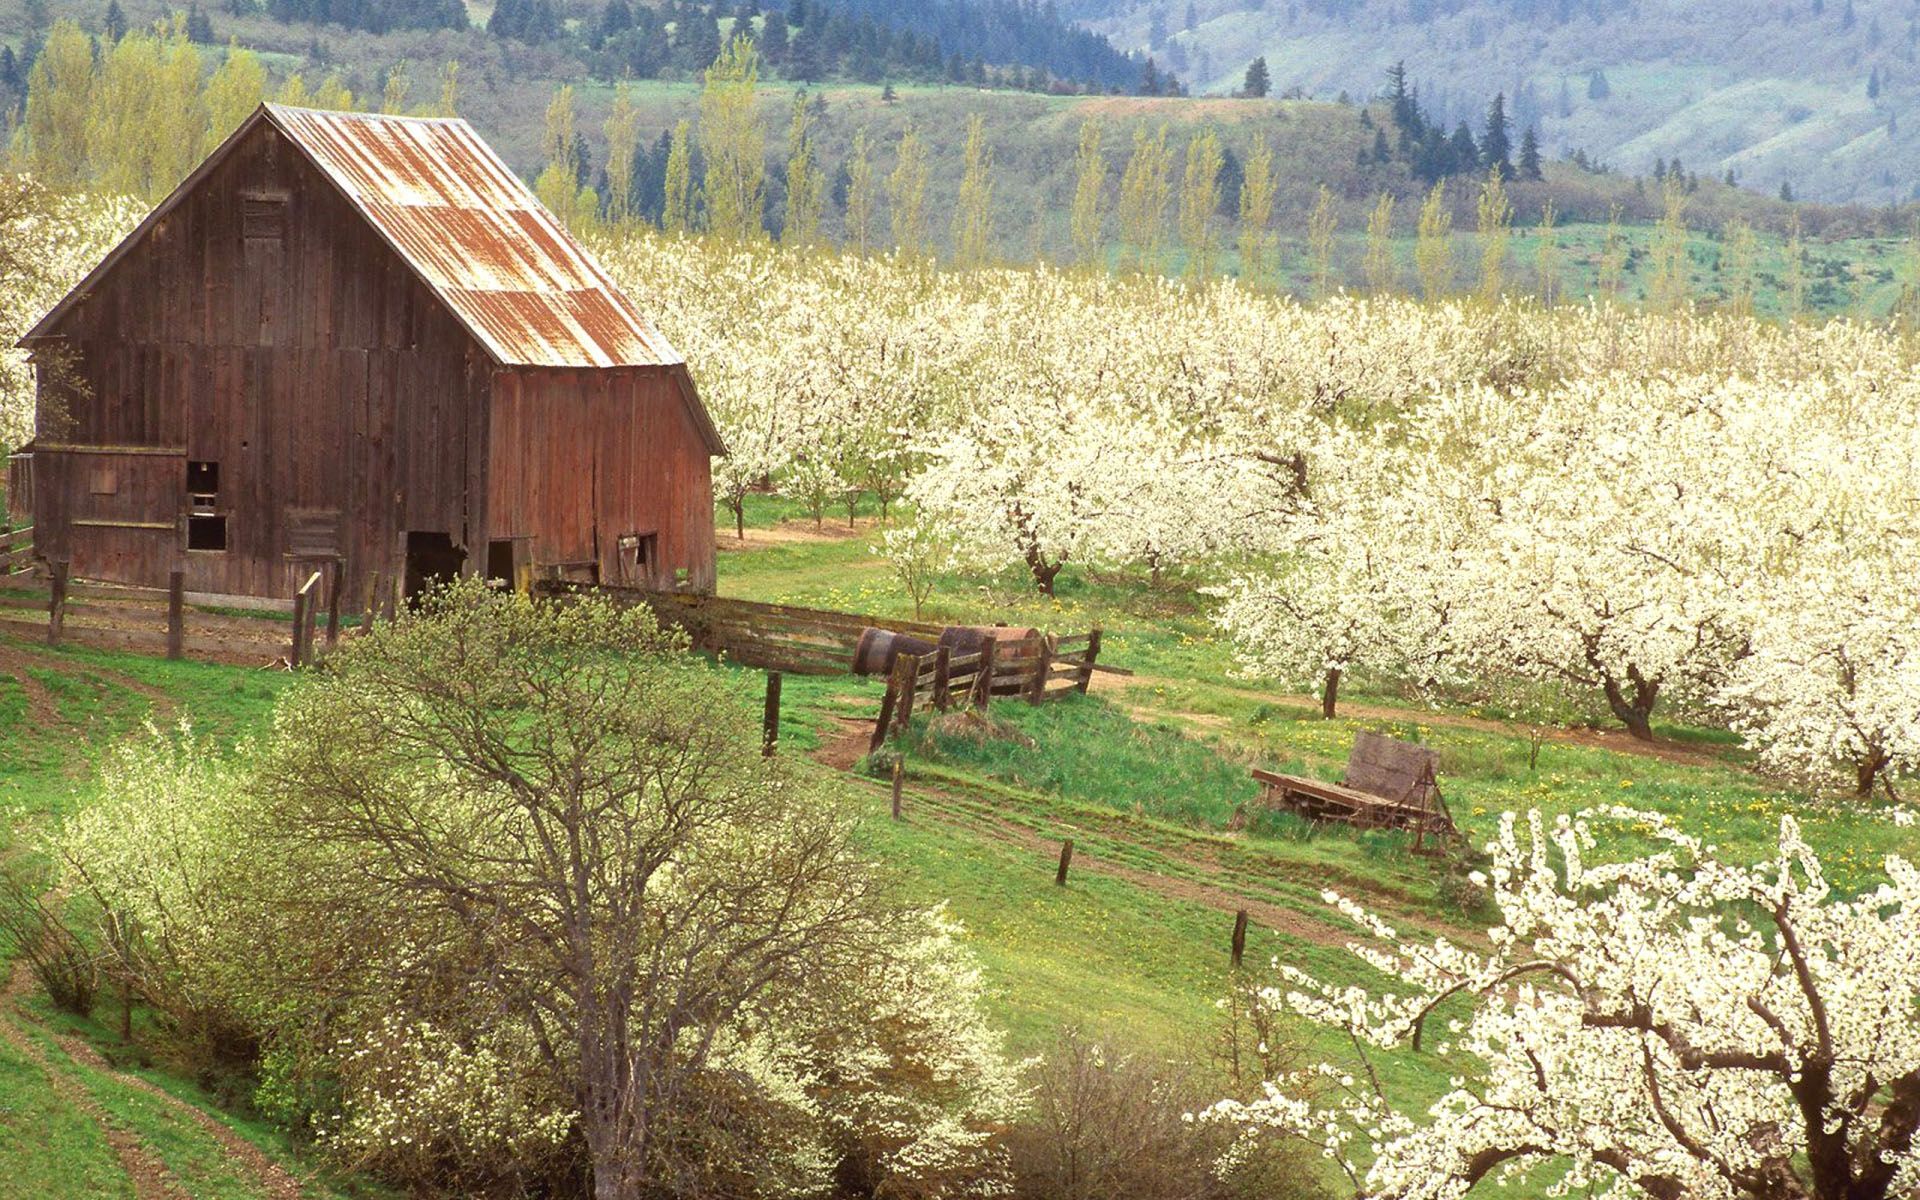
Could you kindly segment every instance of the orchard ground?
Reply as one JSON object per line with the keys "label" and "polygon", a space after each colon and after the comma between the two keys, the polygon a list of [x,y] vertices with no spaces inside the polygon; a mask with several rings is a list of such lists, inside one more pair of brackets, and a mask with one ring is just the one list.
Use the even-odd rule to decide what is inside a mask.
{"label": "orchard ground", "polygon": [[[1233,810],[1254,797],[1250,765],[1338,778],[1354,731],[1378,728],[1439,750],[1442,786],[1470,846],[1489,839],[1503,810],[1537,807],[1552,814],[1616,802],[1668,812],[1736,860],[1770,853],[1782,811],[1796,812],[1843,890],[1873,881],[1883,855],[1920,841],[1873,809],[1787,790],[1755,775],[1730,735],[1706,728],[1662,726],[1652,747],[1605,729],[1552,729],[1540,745],[1498,711],[1376,692],[1363,677],[1346,690],[1340,719],[1320,720],[1316,701],[1237,679],[1202,598],[1172,579],[1153,588],[1143,575],[1095,576],[1070,565],[1053,600],[1032,594],[1016,579],[942,577],[927,604],[928,620],[1105,629],[1104,660],[1136,674],[1100,677],[1090,696],[1036,708],[1003,702],[986,722],[922,719],[901,745],[907,781],[902,822],[887,820],[886,765],[865,759],[879,681],[788,677],[781,748],[840,774],[851,802],[865,809],[864,842],[917,900],[949,903],[989,975],[995,1017],[1018,1053],[1040,1052],[1063,1026],[1157,1053],[1211,1064],[1218,1047],[1234,912],[1250,912],[1249,970],[1278,957],[1326,978],[1380,985],[1341,949],[1358,930],[1319,899],[1326,887],[1354,896],[1405,928],[1473,938],[1483,913],[1467,876],[1472,855],[1419,856],[1403,834],[1317,829],[1272,816],[1230,834]],[[292,1173],[308,1196],[378,1194],[362,1180],[322,1178],[248,1110],[245,1080],[172,1075],[164,1034],[135,1015],[134,1044],[120,1042],[118,999],[105,995],[91,1022],[56,1016],[19,963],[0,1015],[0,1107],[32,1118],[0,1138],[0,1197],[159,1196],[170,1183],[191,1196],[286,1196]],[[189,720],[227,742],[263,726],[285,673],[153,660],[0,638],[0,833],[8,855],[32,855],[61,818],[88,803],[103,748],[148,721]],[[744,546],[722,520],[721,589],[730,595],[902,616],[913,607],[873,547],[881,525],[875,513],[816,526],[787,500],[753,496]],[[1440,1094],[1447,1074],[1433,1060],[1404,1052],[1375,1060],[1386,1085],[1402,1098]],[[1303,1025],[1296,1030],[1301,1056],[1350,1062],[1346,1041]],[[1068,887],[1053,885],[1060,840],[1076,842]],[[758,695],[760,673],[722,666],[747,699]]]}

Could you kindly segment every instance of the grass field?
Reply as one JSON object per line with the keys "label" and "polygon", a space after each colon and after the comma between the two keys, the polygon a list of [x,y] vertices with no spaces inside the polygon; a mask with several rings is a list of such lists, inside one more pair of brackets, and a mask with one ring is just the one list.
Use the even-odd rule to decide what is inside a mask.
{"label": "grass field", "polygon": [[[1485,840],[1504,809],[1534,805],[1554,813],[1617,800],[1674,813],[1736,857],[1765,853],[1784,810],[1799,811],[1842,888],[1865,886],[1885,851],[1912,848],[1913,835],[1851,805],[1797,794],[1758,778],[1724,733],[1668,727],[1656,754],[1603,730],[1555,731],[1531,768],[1527,734],[1470,705],[1427,707],[1355,683],[1340,719],[1323,722],[1311,701],[1238,680],[1200,602],[1188,592],[1131,578],[1097,578],[1070,568],[1055,600],[1028,594],[1015,579],[941,579],[927,610],[934,621],[1027,623],[1065,632],[1103,626],[1106,660],[1135,674],[1101,677],[1090,695],[1038,707],[1002,703],[989,723],[923,719],[899,746],[906,770],[904,820],[890,821],[883,766],[861,761],[881,685],[849,678],[788,678],[782,749],[817,759],[865,819],[863,843],[913,900],[950,906],[989,977],[993,1014],[1021,1054],[1042,1049],[1066,1025],[1171,1056],[1206,1059],[1216,1043],[1234,911],[1251,913],[1250,963],[1279,958],[1333,978],[1368,981],[1342,947],[1355,929],[1319,899],[1328,886],[1361,898],[1404,927],[1470,937],[1482,914],[1461,864],[1413,854],[1404,835],[1317,829],[1279,817],[1230,833],[1233,810],[1252,796],[1251,764],[1337,778],[1354,730],[1380,728],[1438,749],[1446,798],[1471,841]],[[190,1196],[265,1196],[265,1182],[197,1117],[219,1109],[195,1081],[168,1075],[165,1040],[141,1024],[133,1048],[117,1042],[117,1005],[105,1002],[93,1022],[61,1018],[29,994],[0,1014],[0,1107],[31,1116],[32,1138],[0,1121],[0,1197],[132,1195],[120,1147],[130,1139]],[[31,853],[62,816],[89,802],[100,749],[147,721],[191,720],[223,740],[262,726],[288,677],[280,672],[184,664],[0,640],[0,816],[11,853]],[[789,502],[754,497],[746,545],[722,537],[721,590],[736,595],[907,616],[912,608],[872,549],[874,517],[814,529]],[[1412,1053],[1377,1061],[1386,1083],[1408,1098],[1438,1094],[1445,1077]],[[306,1172],[273,1132],[247,1116],[242,1094],[238,1111],[217,1118],[233,1135]],[[1343,1061],[1352,1050],[1325,1031],[1294,1030],[1303,1052]],[[1076,842],[1068,887],[1053,884],[1059,843]],[[759,673],[725,666],[744,695],[758,693]],[[365,1184],[334,1180],[308,1189],[359,1195]],[[75,1057],[74,1046],[91,1047],[116,1067]]]}

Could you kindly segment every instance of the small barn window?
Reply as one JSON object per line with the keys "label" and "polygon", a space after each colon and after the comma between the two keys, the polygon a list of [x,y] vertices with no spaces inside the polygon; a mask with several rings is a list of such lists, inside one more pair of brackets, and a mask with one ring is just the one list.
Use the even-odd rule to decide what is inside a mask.
{"label": "small barn window", "polygon": [[90,471],[89,486],[90,494],[96,496],[107,496],[116,495],[118,491],[117,473],[109,468],[99,468]]}
{"label": "small barn window", "polygon": [[241,200],[241,219],[243,238],[249,245],[278,245],[284,243],[287,227],[288,199],[283,196],[246,196]]}
{"label": "small barn window", "polygon": [[618,540],[622,582],[631,583],[641,583],[650,580],[658,562],[658,541],[656,532],[623,534]]}
{"label": "small barn window", "polygon": [[188,550],[225,551],[227,547],[227,517],[218,511],[220,478],[219,463],[211,461],[191,460],[187,468],[188,516]]}

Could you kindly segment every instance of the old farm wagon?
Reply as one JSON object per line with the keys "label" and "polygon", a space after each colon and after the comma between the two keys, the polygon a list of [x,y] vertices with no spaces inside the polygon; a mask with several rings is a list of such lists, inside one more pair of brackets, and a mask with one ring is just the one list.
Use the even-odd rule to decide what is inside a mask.
{"label": "old farm wagon", "polygon": [[715,582],[709,457],[725,452],[681,358],[464,121],[307,111],[268,104],[259,109],[22,341],[39,366],[38,437],[11,470],[15,503],[28,503],[39,555],[80,579],[163,587],[177,568],[195,593],[288,598],[312,570],[331,565],[351,602],[382,581],[416,589],[427,579],[461,572],[522,581],[537,576],[706,592]]}

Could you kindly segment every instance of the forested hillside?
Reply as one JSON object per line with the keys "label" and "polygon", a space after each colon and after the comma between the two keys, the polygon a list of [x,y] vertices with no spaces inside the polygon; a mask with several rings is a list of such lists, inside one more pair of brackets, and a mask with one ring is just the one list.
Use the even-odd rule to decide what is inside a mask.
{"label": "forested hillside", "polygon": [[1504,90],[1521,125],[1538,122],[1550,154],[1580,149],[1621,169],[1644,173],[1662,158],[1719,178],[1731,170],[1746,185],[1772,193],[1787,184],[1800,196],[1881,203],[1912,198],[1920,148],[1920,127],[1902,118],[1920,83],[1920,8],[1901,0],[1064,0],[1062,12],[1179,72],[1197,92],[1225,93],[1241,87],[1249,62],[1264,55],[1276,94],[1295,89],[1324,98],[1375,93],[1385,66],[1404,58],[1424,100],[1448,122],[1478,115],[1493,94]]}

